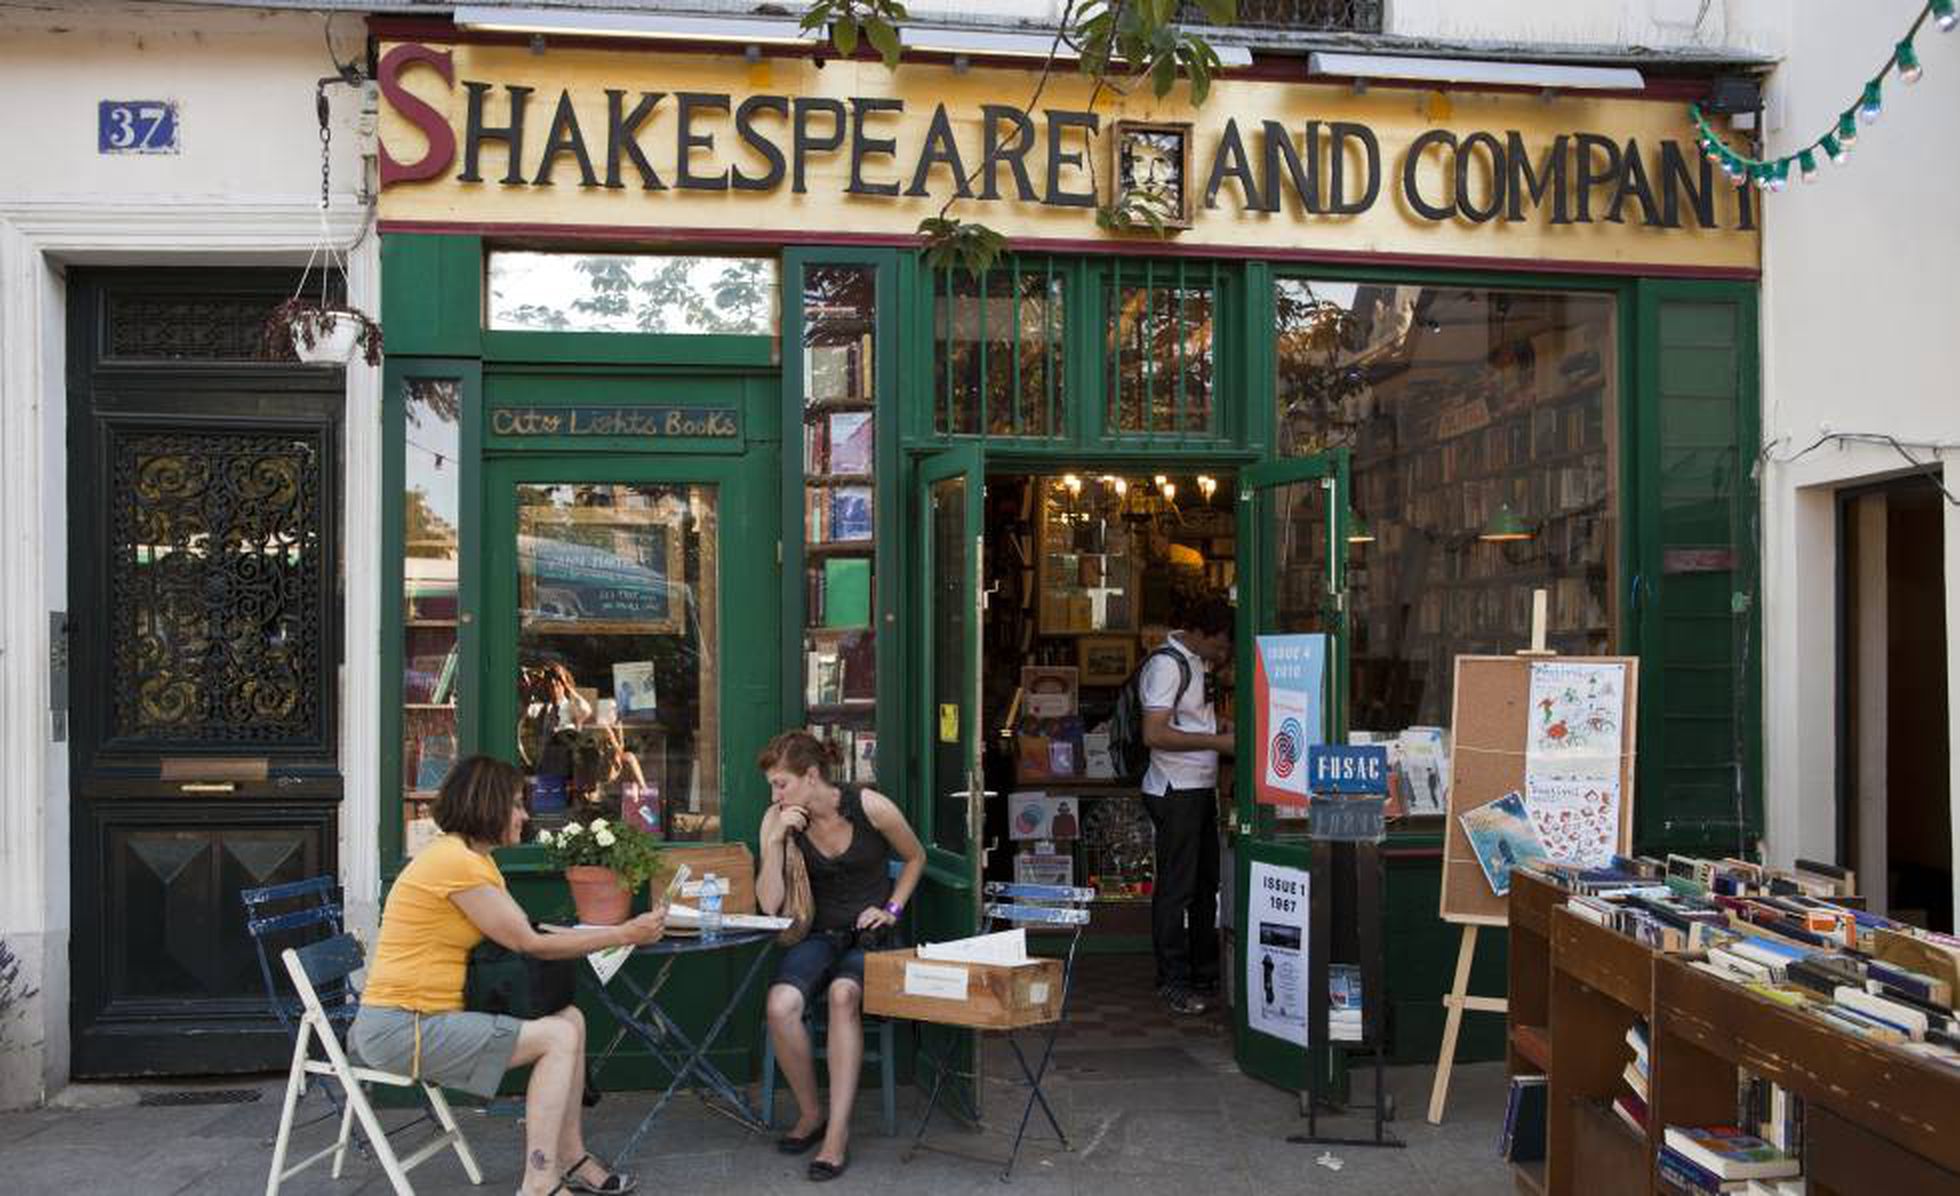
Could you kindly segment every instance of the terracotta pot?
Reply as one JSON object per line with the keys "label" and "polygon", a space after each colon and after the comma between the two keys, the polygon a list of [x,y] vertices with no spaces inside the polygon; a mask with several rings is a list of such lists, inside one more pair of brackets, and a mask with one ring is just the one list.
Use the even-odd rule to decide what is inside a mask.
{"label": "terracotta pot", "polygon": [[617,925],[627,920],[631,909],[632,893],[621,885],[619,875],[613,869],[588,865],[579,865],[566,868],[565,875],[580,922],[591,925]]}

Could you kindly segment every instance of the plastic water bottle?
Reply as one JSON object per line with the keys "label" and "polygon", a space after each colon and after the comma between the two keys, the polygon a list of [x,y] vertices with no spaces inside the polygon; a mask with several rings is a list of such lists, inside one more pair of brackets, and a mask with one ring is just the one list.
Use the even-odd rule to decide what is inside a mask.
{"label": "plastic water bottle", "polygon": [[699,900],[700,922],[700,935],[703,942],[715,942],[721,937],[723,928],[722,906],[723,902],[721,879],[711,871],[703,877]]}

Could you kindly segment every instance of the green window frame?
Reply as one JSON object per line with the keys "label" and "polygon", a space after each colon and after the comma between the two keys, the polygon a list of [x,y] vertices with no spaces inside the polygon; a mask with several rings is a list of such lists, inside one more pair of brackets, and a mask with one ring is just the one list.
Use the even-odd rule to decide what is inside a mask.
{"label": "green window frame", "polygon": [[[981,436],[993,443],[1008,440],[1064,443],[1070,434],[1068,369],[1072,360],[1070,334],[1078,323],[1069,311],[1079,289],[1071,264],[1052,257],[1007,255],[1003,263],[978,274],[955,268],[926,272],[931,286],[930,315],[934,358],[931,431],[939,437]],[[966,354],[957,353],[948,334],[970,313],[975,336]],[[1040,338],[1032,353],[1024,349],[1025,317],[1031,301],[1037,301]],[[1006,389],[991,385],[1002,346],[1007,353]],[[1003,297],[1009,301],[1004,333],[995,326],[995,302]],[[970,401],[966,396],[966,368],[970,364],[974,372]],[[994,398],[1006,394],[1009,410],[1000,413]],[[1035,295],[1028,297],[1023,291],[1030,280],[1036,283]],[[1006,296],[995,295],[996,284],[1006,282]],[[1031,372],[1035,402],[1028,402]]]}

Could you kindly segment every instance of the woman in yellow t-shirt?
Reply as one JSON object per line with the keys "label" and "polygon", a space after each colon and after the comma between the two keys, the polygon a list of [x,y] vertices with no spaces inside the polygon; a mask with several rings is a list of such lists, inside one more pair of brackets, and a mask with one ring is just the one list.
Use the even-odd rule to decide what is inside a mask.
{"label": "woman in yellow t-shirt", "polygon": [[580,1122],[585,1042],[585,1021],[575,1005],[532,1020],[463,1011],[467,955],[485,936],[514,951],[546,959],[578,958],[603,948],[656,942],[664,930],[664,910],[642,915],[620,926],[540,934],[511,897],[491,852],[519,842],[526,820],[523,774],[506,762],[475,755],[455,764],[439,790],[433,818],[444,833],[409,862],[388,895],[362,1001],[349,1036],[355,1054],[372,1067],[405,1073],[485,1096],[494,1094],[507,1068],[534,1064],[526,1093],[526,1155],[520,1192],[536,1196],[566,1190],[614,1196],[633,1190],[635,1178],[611,1171],[585,1152]]}

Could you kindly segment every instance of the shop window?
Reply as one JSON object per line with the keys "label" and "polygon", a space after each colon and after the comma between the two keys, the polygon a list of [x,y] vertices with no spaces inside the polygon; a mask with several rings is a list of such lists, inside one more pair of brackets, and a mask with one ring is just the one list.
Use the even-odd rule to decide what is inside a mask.
{"label": "shop window", "polygon": [[405,844],[410,854],[437,833],[432,817],[435,792],[458,754],[459,672],[458,603],[459,454],[462,384],[455,378],[409,378],[404,387],[403,602],[402,688]]}
{"label": "shop window", "polygon": [[487,325],[491,331],[631,333],[682,335],[721,334],[775,337],[778,331],[779,273],[776,259],[753,256],[584,254],[494,250],[488,254]]}
{"label": "shop window", "polygon": [[676,840],[717,840],[721,830],[717,488],[709,484],[519,483],[516,494],[519,763],[530,777],[531,812],[544,825],[599,816],[622,820]]}
{"label": "shop window", "polygon": [[1052,262],[1037,268],[1013,266],[976,276],[966,271],[946,271],[937,276],[935,288],[936,432],[996,437],[1060,437],[1064,430],[1064,283]]}
{"label": "shop window", "polygon": [[1111,283],[1107,345],[1106,424],[1118,433],[1181,436],[1214,432],[1214,405],[1216,266],[1189,267],[1180,262],[1147,269],[1141,278],[1123,277]]}
{"label": "shop window", "polygon": [[[1616,303],[1609,295],[1283,279],[1276,284],[1277,427],[1282,452],[1298,455],[1345,447],[1351,454],[1353,506],[1349,564],[1352,729],[1407,738],[1425,753],[1444,742],[1456,654],[1506,653],[1528,645],[1534,589],[1549,591],[1549,647],[1577,655],[1615,650],[1618,479]],[[1442,812],[1425,791],[1418,812]]]}
{"label": "shop window", "polygon": [[871,266],[813,265],[806,268],[802,282],[805,493],[803,665],[805,714],[810,731],[835,746],[839,759],[838,779],[869,785],[876,781],[877,638],[875,613],[876,505],[872,475],[875,463],[877,390],[876,271]]}

